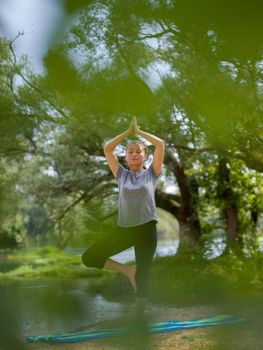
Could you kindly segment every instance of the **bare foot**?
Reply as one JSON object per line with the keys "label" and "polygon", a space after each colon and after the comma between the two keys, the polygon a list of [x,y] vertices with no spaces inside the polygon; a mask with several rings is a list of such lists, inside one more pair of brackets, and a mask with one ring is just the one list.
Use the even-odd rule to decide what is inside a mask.
{"label": "bare foot", "polygon": [[135,278],[136,269],[136,265],[130,265],[132,266],[128,266],[128,271],[127,276],[129,279],[131,283],[135,293],[137,292],[137,286]]}

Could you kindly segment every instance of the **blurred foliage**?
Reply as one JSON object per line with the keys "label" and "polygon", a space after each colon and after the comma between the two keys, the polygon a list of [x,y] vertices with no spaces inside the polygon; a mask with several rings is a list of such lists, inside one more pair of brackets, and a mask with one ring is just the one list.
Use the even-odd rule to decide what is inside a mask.
{"label": "blurred foliage", "polygon": [[[174,237],[181,218],[178,209],[189,205],[195,213],[201,228],[200,244],[194,253],[188,250],[175,257],[155,258],[151,272],[152,300],[158,302],[172,302],[178,305],[208,303],[220,305],[220,312],[234,301],[242,306],[238,311],[248,316],[246,306],[251,299],[262,314],[258,301],[262,299],[262,255],[263,163],[262,86],[263,82],[262,47],[262,1],[214,0],[143,1],[65,0],[61,2],[65,16],[55,26],[55,32],[49,40],[50,46],[43,60],[44,70],[40,75],[33,72],[29,59],[16,53],[15,40],[0,39],[0,248],[29,247],[48,244],[62,248],[71,243],[89,244],[108,232],[116,221],[117,184],[108,168],[103,153],[103,143],[127,129],[132,115],[137,115],[140,128],[166,140],[166,149],[174,156],[173,161],[165,161],[162,177],[157,187],[163,195],[172,185],[172,193],[164,209],[168,212],[160,213],[160,232]],[[53,247],[8,252],[4,260],[12,269],[0,274],[1,281],[26,278],[49,277],[103,276],[90,284],[90,289],[112,298],[127,294],[132,290],[123,276],[85,268],[78,257],[72,257]],[[44,295],[40,305],[51,315],[65,309],[65,319],[78,316],[83,309],[79,303],[57,295],[54,288]],[[16,337],[15,323],[5,304],[4,292],[1,285],[2,314],[0,348],[25,348]],[[214,256],[222,253],[222,244],[228,244],[227,220],[224,213],[230,203],[235,209],[240,247],[236,250],[227,249],[219,258]],[[221,179],[219,165],[223,158],[227,177]],[[123,162],[124,148],[119,146],[116,153]],[[218,348],[224,348],[223,336],[219,335]],[[180,187],[179,170],[185,185]]]}
{"label": "blurred foliage", "polygon": [[[263,280],[262,269],[262,254],[255,255],[253,259],[245,258],[231,251],[228,254],[212,260],[205,260],[196,255],[177,256],[157,257],[153,261],[150,280],[151,290],[150,300],[153,302],[164,303],[173,303],[178,306],[183,307],[187,305],[214,305],[222,308],[227,307],[236,301],[237,302],[243,298],[247,300],[262,297],[262,284]],[[111,300],[115,300],[121,298],[130,298],[132,291],[128,281],[121,275],[113,274],[105,275],[103,279],[94,280],[87,286],[87,290],[92,293],[98,293]],[[219,312],[224,313],[223,308]]]}
{"label": "blurred foliage", "polygon": [[[175,161],[165,163],[162,180],[157,186],[165,194],[167,183],[173,186],[175,194],[164,206],[165,211],[171,203],[180,208],[189,207],[196,217],[196,226],[200,225],[203,236],[202,244],[214,240],[217,229],[225,235],[227,224],[224,212],[230,202],[235,205],[238,222],[238,234],[243,236],[243,246],[253,244],[260,232],[262,205],[262,100],[262,37],[260,33],[261,24],[259,15],[262,4],[258,1],[240,4],[236,1],[195,2],[191,1],[77,1],[73,2],[64,0],[63,4],[65,17],[56,27],[56,32],[45,57],[43,75],[34,74],[27,59],[16,55],[15,42],[1,38],[0,88],[2,133],[0,149],[3,160],[2,173],[10,174],[8,162],[12,161],[13,177],[2,180],[0,207],[6,222],[1,225],[8,232],[12,232],[11,215],[17,217],[14,227],[20,233],[20,243],[27,245],[49,243],[62,247],[79,235],[89,236],[91,241],[116,220],[116,185],[103,156],[103,142],[127,129],[132,115],[137,115],[140,127],[166,140],[166,147],[174,156]],[[226,166],[229,170],[229,180],[220,194],[218,162],[223,158],[227,159]],[[175,162],[185,177],[184,187],[178,185],[180,180],[175,171]],[[70,18],[74,20],[64,36],[59,35],[67,28]],[[181,223],[178,210],[170,213]],[[116,149],[122,162],[123,147]],[[189,192],[190,200],[186,204],[184,190]],[[5,208],[12,208],[9,217]],[[226,198],[225,193],[231,193],[231,198]],[[7,197],[7,188],[12,190]],[[185,223],[192,218],[185,217]]]}

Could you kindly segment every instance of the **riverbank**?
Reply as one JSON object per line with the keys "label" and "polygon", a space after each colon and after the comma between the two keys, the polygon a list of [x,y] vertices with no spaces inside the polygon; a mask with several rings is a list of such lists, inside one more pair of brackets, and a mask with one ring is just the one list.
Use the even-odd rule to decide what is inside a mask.
{"label": "riverbank", "polygon": [[[263,259],[262,254],[252,258],[241,257],[231,253],[212,260],[206,260],[196,255],[154,257],[150,273],[150,297],[152,302],[174,303],[182,305],[212,304],[219,303],[228,299],[245,296],[263,296]],[[0,261],[0,283],[18,280],[42,278],[49,278],[82,279],[87,281],[86,291],[90,293],[99,294],[110,300],[118,300],[133,297],[133,290],[128,279],[124,276],[114,271],[104,269],[88,268],[82,264],[81,257],[63,251],[53,247],[41,247],[14,251],[9,251]],[[129,264],[136,264],[132,260]]]}
{"label": "riverbank", "polygon": [[[249,325],[233,325],[225,327],[195,329],[154,335],[150,337],[150,349],[222,349],[230,348],[235,350],[259,348],[263,341],[261,331],[258,327],[262,322],[263,311],[261,306],[262,294],[262,258],[254,259],[239,258],[233,255],[224,256],[209,262],[196,256],[183,256],[158,257],[153,260],[150,276],[150,292],[147,312],[150,322],[178,319],[183,320],[201,318],[224,313],[244,318],[249,320]],[[78,256],[74,256],[51,247],[43,247],[24,251],[8,252],[1,263],[10,264],[11,269],[7,268],[1,275],[0,281],[5,288],[8,296],[13,288],[12,281],[24,281],[32,279],[35,285],[23,286],[23,293],[36,297],[36,290],[43,291],[41,298],[31,305],[32,313],[40,303],[45,308],[46,316],[59,314],[62,309],[68,309],[67,317],[73,321],[79,318],[78,312],[74,314],[77,305],[81,309],[84,305],[80,303],[79,294],[74,304],[68,294],[64,293],[66,284],[62,284],[48,289],[44,293],[45,284],[37,286],[36,281],[48,278],[55,281],[60,279],[72,281],[79,279],[80,283],[76,289],[82,296],[86,303],[101,296],[112,305],[119,303],[133,307],[132,303],[134,298],[132,287],[126,277],[110,270],[87,269],[81,262]],[[125,349],[121,339],[109,339],[70,344],[26,344],[23,337],[24,349],[33,349]],[[94,319],[94,315],[100,315],[99,319],[115,320],[114,322],[121,322],[126,312],[119,311],[106,317],[102,316],[105,305],[93,311],[92,303],[87,306],[90,313],[90,319]],[[94,327],[88,329],[107,328],[113,322],[99,321]],[[34,333],[26,332],[23,336],[41,333],[40,324],[35,324]],[[88,322],[85,314],[82,323]],[[69,289],[73,291],[73,286],[70,281]],[[61,324],[61,330],[69,330]],[[125,343],[131,344],[135,337]],[[36,320],[36,316],[28,321]],[[21,294],[21,288],[16,291]],[[94,293],[94,299],[89,298]],[[134,346],[129,349],[139,348]],[[30,290],[34,287],[39,289]]]}
{"label": "riverbank", "polygon": [[[197,349],[206,349],[214,342],[208,337],[209,329],[203,329],[173,332],[162,334],[148,335],[150,336],[140,340],[140,344],[144,341],[146,342],[145,347],[140,349],[158,349],[162,350],[173,349],[180,349],[184,350]],[[125,339],[125,337],[121,337],[109,339],[101,339],[69,344],[45,344],[41,343],[27,344],[28,349],[34,349],[38,350],[47,349],[62,349],[89,350],[102,350],[135,349],[139,349],[137,342],[139,337],[131,336]],[[150,322],[177,319],[183,320],[210,316],[215,311],[211,308],[203,307],[182,308],[178,308],[171,306],[160,306],[150,303],[147,308],[147,313]],[[122,323],[130,317],[126,316],[116,320],[100,322],[94,326],[87,329],[91,330],[107,328],[114,326],[117,322]]]}
{"label": "riverbank", "polygon": [[[261,256],[257,259],[241,258],[233,255],[229,255],[208,261],[197,256],[188,256],[190,257],[177,256],[157,257],[153,260],[150,275],[150,301],[158,303],[173,303],[180,306],[205,304],[203,305],[209,305],[230,303],[238,299],[240,300],[248,298],[256,299],[260,300],[263,296],[263,261]],[[120,274],[113,272],[105,275],[100,279],[94,279],[87,286],[87,291],[91,293],[99,293],[109,300],[116,300],[127,296],[132,297],[133,293],[131,286],[127,278]]]}
{"label": "riverbank", "polygon": [[24,249],[9,251],[5,254],[2,253],[2,259],[0,256],[0,282],[3,281],[13,280],[27,278],[29,279],[34,278],[54,277],[55,278],[68,278],[94,276],[101,276],[103,272],[97,269],[88,269],[83,265],[79,256],[75,256],[71,254],[54,247],[46,246],[48,247],[43,247]]}
{"label": "riverbank", "polygon": [[[185,350],[193,350],[224,349],[239,350],[243,349],[250,350],[258,348],[260,343],[259,334],[253,326],[245,324],[234,325],[207,327],[196,329],[181,330],[167,333],[144,336],[132,333],[128,336],[108,339],[100,339],[75,343],[52,344],[42,343],[26,343],[23,338],[23,343],[28,349],[37,350],[59,349],[72,350],[118,350],[125,349],[132,350],[136,349],[143,350],[166,350],[170,349]],[[169,305],[164,305],[160,306],[150,303],[147,308],[148,320],[151,322],[177,319],[181,320],[185,320],[203,318],[214,315],[218,312],[217,308],[204,306],[186,307],[180,308]],[[117,324],[121,324],[126,320],[128,316],[110,321],[99,322],[95,326],[86,328],[90,330],[108,328]]]}

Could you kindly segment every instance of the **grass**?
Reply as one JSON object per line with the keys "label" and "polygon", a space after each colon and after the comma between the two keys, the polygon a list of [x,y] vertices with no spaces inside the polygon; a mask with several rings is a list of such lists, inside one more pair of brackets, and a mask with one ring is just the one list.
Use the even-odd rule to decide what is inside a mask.
{"label": "grass", "polygon": [[[153,261],[150,276],[151,299],[156,302],[167,302],[185,304],[219,303],[226,299],[245,296],[263,296],[263,256],[259,255],[253,258],[244,258],[231,253],[212,260],[205,260],[193,255],[182,256],[155,257]],[[89,292],[100,293],[106,297],[118,299],[122,296],[133,295],[133,290],[127,278],[113,271],[87,268],[83,265],[81,258],[54,247],[39,247],[9,252],[3,262],[17,267],[9,271],[0,273],[0,279],[19,279],[23,278],[60,277],[78,278],[85,277],[99,277],[91,279],[88,288]]]}
{"label": "grass", "polygon": [[[158,337],[158,348],[165,349],[174,344],[180,344],[179,348],[186,349],[192,348],[205,349],[223,349],[230,348],[234,350],[259,348],[263,341],[261,329],[263,310],[262,306],[263,282],[263,260],[261,255],[250,258],[244,258],[231,253],[209,261],[193,255],[180,256],[156,257],[153,261],[150,276],[150,301],[156,303],[170,303],[178,310],[190,307],[194,305],[218,305],[218,313],[228,313],[248,320],[249,324],[225,327],[187,331],[183,333],[172,333],[162,337]],[[84,286],[90,293],[101,294],[107,299],[120,301],[133,298],[132,288],[127,278],[113,271],[87,268],[83,265],[80,257],[72,255],[53,247],[42,247],[13,251],[9,251],[3,263],[10,263],[19,266],[10,271],[0,274],[1,281],[10,281],[18,279],[51,277],[56,278],[64,277],[73,278],[91,277],[88,284]],[[193,318],[190,314],[186,318]]]}
{"label": "grass", "polygon": [[[205,304],[225,304],[227,300],[230,303],[237,298],[262,298],[263,292],[263,275],[262,260],[261,256],[252,259],[229,256],[224,256],[210,261],[194,257],[184,257],[171,256],[167,257],[156,257],[153,261],[150,276],[150,297],[153,302],[161,302],[175,303],[182,306],[188,305]],[[100,293],[105,297],[110,299],[114,298],[118,299],[122,296],[128,295],[132,295],[132,289],[129,282],[126,277],[113,272],[112,274],[104,275],[103,278],[97,279],[87,287],[89,292]]]}
{"label": "grass", "polygon": [[80,257],[72,255],[54,247],[40,247],[38,248],[33,248],[14,251],[9,253],[3,263],[6,264],[19,265],[18,267],[6,272],[0,272],[0,280],[13,279],[27,278],[56,277],[67,277],[71,278],[93,276],[101,276],[102,272],[97,269],[88,269],[83,265]]}

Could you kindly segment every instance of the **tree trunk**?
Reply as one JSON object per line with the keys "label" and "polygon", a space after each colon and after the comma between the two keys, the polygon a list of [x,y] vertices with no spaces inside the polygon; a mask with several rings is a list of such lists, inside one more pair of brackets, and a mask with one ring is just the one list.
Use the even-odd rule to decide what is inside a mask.
{"label": "tree trunk", "polygon": [[180,243],[180,248],[184,246],[186,246],[192,249],[198,246],[200,235],[200,226],[199,221],[193,220],[195,219],[191,217],[189,221],[179,221],[179,225]]}
{"label": "tree trunk", "polygon": [[227,229],[227,244],[229,247],[236,246],[239,240],[238,227],[238,221],[237,212],[236,208],[234,204],[230,204],[226,209],[225,207],[225,214]]}
{"label": "tree trunk", "polygon": [[225,219],[226,225],[226,234],[227,248],[236,248],[240,242],[240,238],[238,230],[238,211],[236,205],[233,191],[231,187],[230,178],[230,171],[227,165],[227,161],[224,157],[219,160],[219,175],[218,194],[219,198],[223,201],[223,215]]}
{"label": "tree trunk", "polygon": [[159,191],[156,192],[156,204],[161,208],[173,214],[179,222],[180,238],[180,246],[179,250],[184,247],[192,249],[198,246],[201,235],[201,228],[196,206],[198,195],[198,186],[196,180],[192,177],[188,177],[185,173],[183,168],[172,154],[167,152],[165,158],[166,163],[171,167],[177,181],[180,191],[180,197],[171,194],[167,194]]}
{"label": "tree trunk", "polygon": [[[182,168],[184,176],[184,181],[181,181],[180,190],[181,188],[184,195],[180,212],[179,225],[180,223],[180,230],[181,244],[189,245],[193,247],[199,244],[199,242],[201,235],[201,228],[199,219],[198,214],[195,208],[197,203],[198,195],[198,185],[194,177],[187,178]],[[182,179],[182,173],[181,176]]]}

